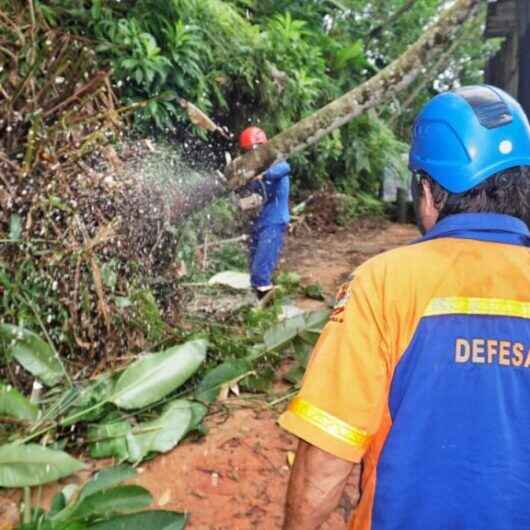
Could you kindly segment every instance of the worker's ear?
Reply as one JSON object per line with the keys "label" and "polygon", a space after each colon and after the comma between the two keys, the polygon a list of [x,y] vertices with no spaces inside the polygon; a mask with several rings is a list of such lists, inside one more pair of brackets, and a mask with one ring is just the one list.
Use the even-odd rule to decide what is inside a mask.
{"label": "worker's ear", "polygon": [[431,184],[428,179],[422,178],[419,183],[421,187],[421,195],[415,202],[417,224],[422,234],[431,229],[436,223],[439,217],[439,211],[440,207],[436,203]]}
{"label": "worker's ear", "polygon": [[425,202],[425,208],[428,210],[437,209],[436,206],[430,181],[425,178],[420,179],[420,185],[422,188],[422,197]]}

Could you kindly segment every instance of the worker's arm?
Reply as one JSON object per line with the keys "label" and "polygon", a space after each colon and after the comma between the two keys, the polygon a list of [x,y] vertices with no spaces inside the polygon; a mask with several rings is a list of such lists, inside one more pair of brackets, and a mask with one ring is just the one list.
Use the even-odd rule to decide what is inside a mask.
{"label": "worker's arm", "polygon": [[246,190],[263,194],[263,181],[264,173],[261,173],[253,178],[240,188],[240,190]]}
{"label": "worker's arm", "polygon": [[346,482],[354,466],[360,467],[360,465],[337,457],[314,446],[300,439],[290,479],[286,500],[285,517],[283,530],[317,530],[339,503]]}
{"label": "worker's arm", "polygon": [[285,161],[281,161],[271,166],[268,170],[263,173],[264,177],[270,180],[276,180],[282,178],[286,175],[289,174],[291,169],[289,164]]}

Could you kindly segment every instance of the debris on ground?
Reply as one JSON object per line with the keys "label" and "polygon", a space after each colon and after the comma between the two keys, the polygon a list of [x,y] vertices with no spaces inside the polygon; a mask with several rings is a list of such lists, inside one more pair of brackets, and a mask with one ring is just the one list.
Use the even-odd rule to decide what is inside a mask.
{"label": "debris on ground", "polygon": [[220,285],[232,288],[238,290],[246,290],[251,289],[250,276],[247,272],[229,271],[224,271],[215,275],[208,280],[208,285]]}

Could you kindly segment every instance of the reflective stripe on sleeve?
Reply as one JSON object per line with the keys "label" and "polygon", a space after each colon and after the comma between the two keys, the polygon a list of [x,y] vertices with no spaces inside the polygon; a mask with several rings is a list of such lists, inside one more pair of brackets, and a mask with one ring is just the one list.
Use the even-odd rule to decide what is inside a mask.
{"label": "reflective stripe on sleeve", "polygon": [[455,314],[465,314],[480,315],[503,316],[530,319],[530,302],[523,302],[514,300],[490,298],[447,297],[449,298],[435,298],[431,300],[425,312],[424,316],[433,316]]}
{"label": "reflective stripe on sleeve", "polygon": [[365,449],[370,441],[370,437],[366,431],[353,427],[341,420],[301,398],[295,398],[289,406],[289,411],[305,421],[316,427],[331,436],[356,448]]}

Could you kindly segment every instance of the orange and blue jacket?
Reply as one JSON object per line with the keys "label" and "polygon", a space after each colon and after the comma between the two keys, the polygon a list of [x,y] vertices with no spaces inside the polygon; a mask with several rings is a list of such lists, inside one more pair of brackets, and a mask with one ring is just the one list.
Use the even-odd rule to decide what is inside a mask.
{"label": "orange and blue jacket", "polygon": [[356,270],[351,282],[340,291],[337,304],[311,356],[300,393],[279,420],[282,426],[306,441],[338,457],[363,464],[360,501],[348,529],[353,530],[528,530],[530,526],[530,271],[530,235],[525,222],[500,214],[462,214],[444,218],[417,243],[374,257]]}

